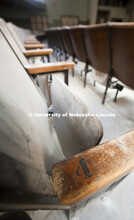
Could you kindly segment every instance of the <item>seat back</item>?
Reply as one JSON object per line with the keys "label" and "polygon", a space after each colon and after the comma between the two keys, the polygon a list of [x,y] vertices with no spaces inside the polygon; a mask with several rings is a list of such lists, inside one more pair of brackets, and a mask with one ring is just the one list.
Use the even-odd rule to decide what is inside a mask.
{"label": "seat back", "polygon": [[61,29],[61,33],[63,38],[63,40],[65,47],[67,53],[71,56],[75,55],[74,54],[71,42],[69,32],[68,27],[65,27]]}
{"label": "seat back", "polygon": [[49,46],[50,47],[54,48],[57,44],[55,43],[57,42],[55,38],[54,40],[53,33],[54,33],[52,28],[47,28],[49,29],[45,29],[45,35],[48,42]]}
{"label": "seat back", "polygon": [[134,67],[133,63],[134,57],[134,23],[125,23],[119,24],[121,23],[114,24],[116,23],[110,23],[109,26],[111,33],[112,39],[111,39],[113,59],[114,76],[129,87],[133,89],[134,89]]}
{"label": "seat back", "polygon": [[74,52],[76,58],[81,61],[86,63],[87,61],[86,51],[84,45],[83,39],[82,36],[82,32],[83,34],[81,26],[72,26],[74,27],[70,27],[69,30],[70,37],[72,44]]}
{"label": "seat back", "polygon": [[4,188],[21,192],[25,191],[46,194],[54,194],[53,186],[51,178],[48,174],[50,174],[53,163],[60,160],[63,158],[55,147],[54,143],[53,143],[49,128],[48,118],[44,116],[47,112],[47,106],[44,99],[42,97],[31,80],[4,37],[0,30],[0,78],[1,76],[0,85],[0,147],[0,189]]}
{"label": "seat back", "polygon": [[100,24],[98,25],[91,25],[84,28],[84,38],[86,46],[87,55],[91,66],[97,70],[104,73],[108,73],[110,68],[110,55],[109,44],[109,40],[107,24]]}
{"label": "seat back", "polygon": [[61,40],[61,35],[60,28],[52,28],[46,31],[48,42],[50,42],[51,45],[55,46],[60,49],[63,50],[64,50],[64,47],[62,39]]}
{"label": "seat back", "polygon": [[62,51],[65,51],[65,47],[63,39],[62,34],[61,32],[62,28],[58,28],[60,27],[56,28],[55,32],[56,30],[56,34],[59,46]]}
{"label": "seat back", "polygon": [[103,134],[103,131],[101,123],[95,116],[90,116],[91,113],[85,104],[80,101],[77,97],[73,95],[67,86],[58,79],[55,79],[52,84],[51,89],[52,101],[54,109],[54,112],[57,113],[61,114],[59,118],[58,117],[54,117],[54,123],[58,137],[62,147],[64,153],[66,157],[69,157],[78,153],[86,149],[93,147],[100,142],[101,139]]}
{"label": "seat back", "polygon": [[11,23],[15,31],[15,32],[21,41],[23,45],[24,44],[27,37],[31,35],[32,35],[32,34],[31,30],[19,27],[14,24]]}
{"label": "seat back", "polygon": [[13,50],[20,61],[24,66],[29,64],[26,58],[23,54],[19,47],[18,46],[11,33],[10,34],[8,27],[7,29],[7,25],[6,22],[2,19],[0,19],[0,28],[3,34],[8,42],[10,46]]}
{"label": "seat back", "polygon": [[16,31],[15,32],[15,27],[13,23],[9,22],[8,21],[7,25],[10,32],[18,46],[21,50],[21,51],[25,51],[24,45],[23,44]]}

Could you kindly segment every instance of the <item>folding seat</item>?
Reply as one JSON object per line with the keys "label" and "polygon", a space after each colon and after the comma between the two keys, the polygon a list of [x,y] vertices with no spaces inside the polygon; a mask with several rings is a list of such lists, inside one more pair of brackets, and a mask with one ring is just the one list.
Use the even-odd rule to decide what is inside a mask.
{"label": "folding seat", "polygon": [[70,37],[69,32],[67,25],[66,27],[62,27],[61,29],[61,33],[63,40],[65,48],[66,53],[71,56],[73,57],[73,61],[75,61],[75,56],[71,42],[71,41]]}
{"label": "folding seat", "polygon": [[[69,32],[69,28],[66,26],[61,28],[61,33],[64,44],[65,50],[65,57],[67,60],[69,56],[71,56],[73,61],[73,62],[77,63],[75,53],[73,49],[72,43],[70,37]],[[74,76],[74,68],[72,71],[72,75]]]}
{"label": "folding seat", "polygon": [[51,94],[54,111],[54,112],[58,112],[61,116],[65,114],[65,117],[54,117],[54,126],[56,130],[59,140],[61,144],[63,152],[66,157],[69,157],[78,153],[86,149],[96,146],[100,141],[102,137],[103,133],[103,129],[101,123],[80,99],[71,93],[70,89],[63,83],[59,79],[55,79],[52,83],[51,88]]}
{"label": "folding seat", "polygon": [[[134,51],[134,40],[133,42],[134,34],[134,22],[130,23],[111,23],[113,22],[109,23],[109,27],[111,35],[111,40],[112,56],[113,72],[113,76],[115,77],[123,83],[123,84],[132,89],[134,89],[134,67],[133,63]],[[115,101],[118,93],[118,89],[115,97]]]}
{"label": "folding seat", "polygon": [[86,26],[82,25],[78,25],[80,26],[73,26],[67,29],[69,30],[70,37],[72,44],[75,56],[78,60],[85,63],[85,68],[84,73],[85,71],[84,84],[84,88],[86,85],[86,76],[89,71],[91,71],[88,67],[90,64],[86,51],[86,46],[83,39],[83,28]]}
{"label": "folding seat", "polygon": [[104,73],[108,74],[110,66],[110,59],[109,46],[109,42],[108,33],[107,24],[100,24],[98,25],[91,25],[85,26],[84,31],[84,39],[86,46],[87,55],[90,63],[95,69]]}
{"label": "folding seat", "polygon": [[49,29],[45,29],[45,32],[46,38],[50,47],[52,47],[54,49],[55,53],[58,51],[59,51],[59,46],[58,39],[56,33],[56,28],[47,28]]}
{"label": "folding seat", "polygon": [[90,25],[84,28],[84,39],[86,46],[87,55],[90,63],[93,68],[98,71],[101,72],[102,77],[102,79],[104,74],[104,81],[106,81],[106,87],[103,98],[102,103],[103,104],[104,104],[108,88],[110,87],[118,90],[122,90],[122,86],[119,84],[118,84],[117,80],[112,81],[114,67],[112,63],[113,57],[111,43],[111,32],[108,24],[100,24],[96,25]]}
{"label": "folding seat", "polygon": [[[0,100],[1,104],[0,113],[0,136],[1,140],[0,149],[0,168],[1,172],[0,183],[0,188],[6,189],[1,196],[7,192],[9,197],[1,197],[1,198],[10,200],[10,195],[13,200],[19,196],[23,201],[26,197],[21,197],[23,193],[28,192],[38,193],[51,196],[55,196],[52,179],[50,175],[53,164],[65,158],[64,154],[62,153],[62,149],[56,147],[52,140],[49,128],[48,117],[47,118],[48,110],[44,97],[39,92],[29,77],[21,62],[19,61],[6,40],[1,31],[0,34],[0,64],[1,68],[0,75],[1,78],[0,83]],[[8,59],[8,65],[6,64]],[[22,193],[17,193],[18,191]]]}
{"label": "folding seat", "polygon": [[[6,211],[15,209],[22,210],[57,209],[68,209],[73,204],[93,196],[97,192],[107,188],[130,172],[134,166],[134,130],[112,140],[87,150],[72,157],[65,159],[61,149],[55,146],[49,128],[47,113],[47,106],[45,100],[41,95],[27,74],[25,69],[12,50],[1,31],[0,33],[0,94],[0,101],[1,105],[0,112],[0,188],[1,195],[0,202],[0,210]],[[78,103],[81,108],[83,114],[83,109],[87,110],[79,100],[71,95],[66,86],[67,92],[68,96],[72,97],[71,99]],[[89,120],[83,120],[83,134],[88,125]],[[63,85],[56,81],[56,84],[63,88]],[[70,102],[70,111],[73,110],[73,106]],[[94,126],[100,126],[95,123]],[[98,135],[97,140],[98,143]]]}
{"label": "folding seat", "polygon": [[[86,51],[89,62],[92,67],[96,70],[100,78],[100,76],[99,72],[101,72],[101,78],[103,78],[103,74],[106,79],[104,81],[107,79],[110,67],[110,61],[109,44],[109,40],[108,35],[107,24],[101,24],[97,25],[88,25],[83,28],[84,37],[84,41],[86,46]],[[105,76],[106,74],[106,78]],[[97,78],[97,75],[96,76]]]}
{"label": "folding seat", "polygon": [[[39,63],[31,65],[29,64],[27,59],[25,57],[16,43],[12,37],[6,26],[4,21],[1,18],[0,23],[0,28],[8,42],[16,55],[22,64],[29,74],[35,76],[39,74],[46,74],[60,72],[62,71],[64,74],[64,76],[66,84],[68,84],[68,71],[69,69],[74,67],[74,63],[70,61],[66,62],[59,62],[43,63]],[[37,55],[42,55],[42,50],[35,50],[33,54],[32,52],[32,55],[36,56]],[[23,53],[26,55],[31,55],[31,52],[27,51]],[[52,49],[47,49],[51,51],[49,52],[52,52]],[[44,52],[43,53],[44,55]]]}
{"label": "folding seat", "polygon": [[[62,36],[61,32],[61,28],[59,27],[57,27],[53,29],[53,38],[57,39],[53,41],[57,44],[55,44],[57,48],[56,47],[57,51],[56,50],[57,53],[57,58],[58,60],[62,60],[64,56],[64,59],[66,59],[64,55],[65,55],[66,51]],[[49,42],[49,39],[48,40]]]}

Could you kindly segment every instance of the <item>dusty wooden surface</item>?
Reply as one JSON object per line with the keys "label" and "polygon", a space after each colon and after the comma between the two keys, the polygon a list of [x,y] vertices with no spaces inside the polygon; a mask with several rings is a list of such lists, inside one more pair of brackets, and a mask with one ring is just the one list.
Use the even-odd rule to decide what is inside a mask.
{"label": "dusty wooden surface", "polygon": [[45,48],[45,44],[34,44],[28,43],[30,44],[26,44],[24,45],[27,50],[32,49],[38,49],[39,48],[40,49]]}
{"label": "dusty wooden surface", "polygon": [[23,51],[23,52],[26,57],[31,56],[40,56],[49,54],[53,53],[53,49],[34,49],[36,50],[31,50],[25,51],[27,50]]}
{"label": "dusty wooden surface", "polygon": [[[34,117],[34,113],[48,113],[47,105],[36,85],[29,77],[4,37],[0,31],[0,57],[1,55],[0,64],[1,68],[0,73],[1,76],[0,85],[0,141],[0,189],[3,193],[7,192],[6,189],[17,191],[22,195],[21,192],[26,191],[47,194],[54,194],[53,184],[50,175],[49,175],[53,161],[53,157],[52,153],[55,149],[55,146],[52,140],[49,128],[48,118],[42,117]],[[10,61],[7,66],[7,60]],[[6,191],[2,191],[3,187]]]}
{"label": "dusty wooden surface", "polygon": [[25,44],[40,44],[42,43],[35,38],[36,39],[31,39],[29,38],[25,40],[24,43]]}
{"label": "dusty wooden surface", "polygon": [[77,155],[73,157],[60,162],[53,166],[52,174],[56,193],[61,203],[66,204],[71,204],[76,202],[85,197],[89,197],[98,191],[109,185],[110,185],[131,171],[134,167],[134,130],[133,130],[125,134],[95,147]]}
{"label": "dusty wooden surface", "polygon": [[57,62],[45,63],[41,65],[30,66],[30,65],[25,66],[25,67],[27,70],[29,74],[35,74],[48,72],[59,71],[67,70],[73,68],[74,68],[75,64],[74,62],[70,61],[64,61],[66,62],[62,61],[64,62]]}

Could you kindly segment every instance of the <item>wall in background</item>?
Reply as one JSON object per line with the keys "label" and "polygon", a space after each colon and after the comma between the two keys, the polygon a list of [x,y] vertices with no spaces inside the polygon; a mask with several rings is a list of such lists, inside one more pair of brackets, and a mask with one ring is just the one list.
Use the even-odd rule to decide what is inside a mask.
{"label": "wall in background", "polygon": [[[124,21],[134,21],[134,7],[130,7],[129,14],[127,9],[128,8],[126,8],[107,6],[98,5],[98,0],[33,0],[41,3],[45,3],[46,7],[46,9],[40,10],[35,7],[27,8],[27,9],[20,7],[21,8],[16,8],[15,3],[11,8],[7,3],[7,7],[0,7],[0,17],[4,18],[8,21],[13,21],[16,25],[21,26],[26,28],[30,28],[30,21],[29,16],[32,14],[48,15],[48,20],[49,26],[61,26],[61,16],[63,15],[78,16],[79,18],[79,23],[84,24],[88,24],[89,20],[91,25],[96,23],[96,20],[99,24],[100,22],[101,21],[106,20],[106,22],[112,20],[113,18],[119,20],[117,19]],[[107,15],[105,16],[105,11],[109,12],[108,13],[108,17]],[[103,18],[103,12],[106,19],[101,18],[101,15]]]}
{"label": "wall in background", "polygon": [[84,22],[89,19],[88,15],[89,3],[88,5],[89,0],[55,0],[46,0],[47,12],[49,20],[49,21],[50,26],[53,26],[53,24],[58,25],[59,20],[60,20],[62,15],[68,15],[79,16],[80,21]]}
{"label": "wall in background", "polygon": [[47,14],[48,16],[49,27],[50,26],[59,26],[61,23],[61,16],[64,15],[69,15],[78,16],[81,23],[85,23],[88,19],[89,21],[89,14],[90,0],[41,0],[39,1],[46,4],[46,11],[33,10],[32,7],[27,9],[21,8],[9,7],[7,3],[7,7],[4,8],[0,7],[0,17],[4,18],[8,21],[10,21],[10,20],[15,23],[15,24],[26,28],[30,27],[29,15],[32,14]]}
{"label": "wall in background", "polygon": [[109,12],[109,21],[112,21],[112,19],[120,19],[124,22],[128,22],[129,20],[129,13],[128,13],[126,8],[124,7],[119,7],[105,6],[99,6],[98,9],[100,11],[105,11]]}

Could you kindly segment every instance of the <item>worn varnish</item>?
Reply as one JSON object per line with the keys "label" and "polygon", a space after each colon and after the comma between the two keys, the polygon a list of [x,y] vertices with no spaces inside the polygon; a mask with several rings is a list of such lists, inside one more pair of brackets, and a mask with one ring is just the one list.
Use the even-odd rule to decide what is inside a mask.
{"label": "worn varnish", "polygon": [[74,62],[70,61],[63,61],[61,62],[57,62],[45,63],[41,65],[35,66],[37,65],[33,66],[29,65],[25,66],[25,67],[27,70],[29,74],[35,74],[49,72],[62,71],[67,70],[73,68],[74,68],[75,64]]}
{"label": "worn varnish", "polygon": [[24,44],[41,44],[40,40],[39,42],[36,38],[34,39],[26,39],[24,42]]}
{"label": "worn varnish", "polygon": [[131,171],[134,167],[134,130],[133,130],[123,135],[95,147],[86,151],[75,156],[60,162],[53,166],[52,174],[56,193],[61,203],[66,204],[72,204],[76,202],[85,197],[89,197],[98,191],[109,185],[110,185],[124,176]]}
{"label": "worn varnish", "polygon": [[45,48],[45,44],[33,44],[29,43],[31,44],[26,44],[24,45],[25,49],[29,50],[30,49],[38,49],[39,48],[40,49]]}
{"label": "worn varnish", "polygon": [[33,56],[40,56],[49,54],[53,53],[53,49],[37,49],[33,50],[23,51],[23,53],[26,57]]}

